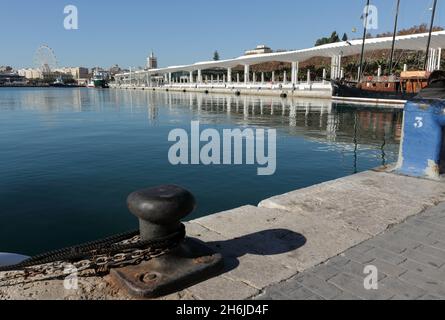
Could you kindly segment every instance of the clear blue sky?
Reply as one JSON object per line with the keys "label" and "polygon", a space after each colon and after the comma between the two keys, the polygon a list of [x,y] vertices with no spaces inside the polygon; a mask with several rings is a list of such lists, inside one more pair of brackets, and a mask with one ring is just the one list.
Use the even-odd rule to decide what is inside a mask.
{"label": "clear blue sky", "polygon": [[[252,48],[259,44],[266,44],[275,49],[293,49],[311,47],[317,38],[328,35],[335,29],[341,34],[346,31],[351,37],[359,37],[362,31],[360,17],[366,0],[197,0],[88,0],[0,0],[0,32],[1,38],[0,65],[11,65],[15,67],[32,67],[34,52],[40,44],[47,44],[55,50],[60,66],[99,66],[108,67],[116,63],[123,67],[144,65],[146,57],[152,48],[158,57],[161,66],[184,64],[211,59],[214,51],[218,50],[222,58],[238,57],[246,49]],[[429,21],[432,0],[402,0],[400,28],[407,27]],[[395,0],[371,0],[379,9],[380,16],[378,33],[392,30]],[[79,31],[66,31],[63,27],[63,8],[69,4],[77,5],[79,12]],[[439,0],[436,25],[444,26],[445,0]],[[350,32],[355,26],[360,31],[354,35]]]}

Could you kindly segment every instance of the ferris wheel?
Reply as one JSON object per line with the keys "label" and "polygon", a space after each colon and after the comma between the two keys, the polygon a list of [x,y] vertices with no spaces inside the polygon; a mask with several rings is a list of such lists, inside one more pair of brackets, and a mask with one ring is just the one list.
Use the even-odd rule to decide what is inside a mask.
{"label": "ferris wheel", "polygon": [[53,70],[56,69],[58,64],[56,56],[53,50],[49,46],[45,45],[41,45],[36,51],[34,57],[34,63],[36,67],[44,73],[49,73]]}

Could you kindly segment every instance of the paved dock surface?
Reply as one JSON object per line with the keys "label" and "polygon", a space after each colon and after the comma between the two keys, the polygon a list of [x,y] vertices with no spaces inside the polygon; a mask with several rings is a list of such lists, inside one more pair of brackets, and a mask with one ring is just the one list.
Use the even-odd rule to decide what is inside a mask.
{"label": "paved dock surface", "polygon": [[[195,220],[186,224],[188,236],[201,240],[225,257],[225,269],[220,275],[175,294],[168,296],[163,299],[207,299],[214,300],[269,299],[358,299],[445,298],[445,290],[443,286],[445,257],[445,228],[444,223],[445,182],[406,177],[379,170],[362,173],[263,200],[258,206],[247,206]],[[64,290],[62,281],[50,281],[0,288],[0,299],[129,299],[125,292],[114,287],[109,278],[82,278],[78,290],[70,291]],[[374,292],[364,290],[364,265],[372,264],[380,269],[380,289]]]}
{"label": "paved dock surface", "polygon": [[[445,300],[445,205],[444,203],[417,216],[409,218],[407,221],[372,239],[367,241],[324,263],[299,274],[284,282],[269,287],[255,299],[262,300],[322,300],[326,299],[357,300],[367,299],[378,300],[386,300],[390,299],[401,300]],[[378,290],[366,290],[364,286],[365,267],[370,265],[375,266],[378,271]]]}

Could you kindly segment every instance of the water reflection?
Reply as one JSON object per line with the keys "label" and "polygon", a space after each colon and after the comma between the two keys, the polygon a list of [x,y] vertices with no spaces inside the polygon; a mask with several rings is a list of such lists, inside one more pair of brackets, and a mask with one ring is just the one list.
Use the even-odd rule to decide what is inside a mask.
{"label": "water reflection", "polygon": [[[127,212],[125,199],[129,193],[145,187],[168,183],[180,184],[191,190],[199,200],[199,206],[191,219],[248,204],[255,205],[266,198],[341,177],[396,161],[402,129],[402,112],[397,110],[384,110],[334,104],[328,100],[306,99],[283,99],[274,97],[221,95],[124,90],[56,89],[17,89],[1,88],[0,93],[0,221],[0,251],[35,253],[90,240],[136,228],[135,221]],[[191,120],[200,120],[203,126],[211,126],[217,129],[244,127],[276,128],[278,133],[277,148],[277,171],[274,176],[258,177],[256,167],[246,166],[173,166],[168,162],[169,143],[167,138],[170,131],[177,127],[189,129]],[[18,237],[13,232],[18,228],[30,238]],[[28,201],[23,201],[23,193],[29,197]]]}
{"label": "water reflection", "polygon": [[[141,106],[148,102],[148,114],[151,121],[155,120],[159,114],[158,107],[167,106],[169,111],[173,113],[179,112],[186,106],[199,118],[201,122],[209,124],[222,122],[226,120],[234,123],[238,126],[256,126],[277,127],[285,130],[289,134],[303,136],[308,139],[325,144],[319,149],[332,151],[336,149],[341,152],[351,152],[353,156],[353,164],[351,173],[356,173],[360,170],[358,165],[360,151],[371,149],[379,150],[380,165],[388,165],[387,149],[388,144],[393,152],[395,144],[400,143],[402,127],[402,111],[393,109],[359,108],[342,104],[333,104],[331,100],[319,99],[285,99],[272,97],[250,96],[237,96],[212,94],[159,92],[153,93],[143,93],[136,91],[126,91],[115,95],[118,100],[116,104],[128,104]],[[214,117],[223,114],[227,115],[226,119]]]}
{"label": "water reflection", "polygon": [[[238,96],[222,94],[214,94],[210,95],[194,93],[124,90],[50,89],[43,90],[39,89],[13,90],[2,91],[2,99],[0,99],[0,110],[26,110],[49,114],[57,112],[91,112],[120,111],[134,114],[146,113],[146,118],[150,125],[157,125],[163,112],[167,111],[170,116],[188,113],[207,125],[228,123],[241,127],[250,126],[275,127],[289,135],[302,136],[306,139],[322,144],[320,150],[345,152],[353,154],[352,174],[359,171],[358,164],[359,151],[371,149],[379,151],[382,166],[387,164],[387,148],[389,144],[392,149],[400,142],[402,127],[402,111],[390,109],[360,108],[343,104],[336,104],[329,100],[321,99],[282,98],[261,96]],[[49,116],[47,123],[51,121]]]}

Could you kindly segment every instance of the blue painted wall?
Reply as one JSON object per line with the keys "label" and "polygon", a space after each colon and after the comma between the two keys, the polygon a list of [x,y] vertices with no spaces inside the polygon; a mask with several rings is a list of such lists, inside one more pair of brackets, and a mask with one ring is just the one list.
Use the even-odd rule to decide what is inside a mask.
{"label": "blue painted wall", "polygon": [[442,131],[445,124],[445,100],[415,100],[407,103],[405,107],[404,128],[404,133],[402,145],[401,156],[399,160],[399,166],[397,171],[402,174],[418,177],[439,178],[439,169],[443,135]]}

